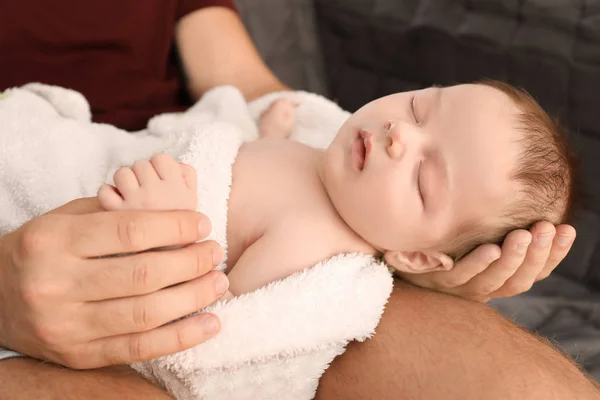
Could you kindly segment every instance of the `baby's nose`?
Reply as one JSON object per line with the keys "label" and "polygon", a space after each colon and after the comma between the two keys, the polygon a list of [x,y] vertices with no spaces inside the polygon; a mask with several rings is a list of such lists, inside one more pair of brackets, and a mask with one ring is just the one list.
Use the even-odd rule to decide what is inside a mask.
{"label": "baby's nose", "polygon": [[385,126],[387,145],[387,150],[388,154],[391,158],[396,159],[400,158],[403,154],[405,149],[405,144],[403,143],[401,131],[399,124],[395,121],[388,121]]}

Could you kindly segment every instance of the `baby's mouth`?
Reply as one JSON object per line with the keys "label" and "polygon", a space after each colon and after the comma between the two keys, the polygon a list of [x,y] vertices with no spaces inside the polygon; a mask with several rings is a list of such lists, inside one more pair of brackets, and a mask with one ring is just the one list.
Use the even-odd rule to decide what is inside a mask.
{"label": "baby's mouth", "polygon": [[366,161],[371,149],[371,134],[366,131],[361,129],[356,137],[352,147],[353,163],[356,168],[361,173],[364,169]]}

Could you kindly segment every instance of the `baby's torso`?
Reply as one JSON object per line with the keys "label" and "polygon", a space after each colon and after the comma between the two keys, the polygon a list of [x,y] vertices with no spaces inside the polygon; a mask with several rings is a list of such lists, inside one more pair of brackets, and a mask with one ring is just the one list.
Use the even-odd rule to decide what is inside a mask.
{"label": "baby's torso", "polygon": [[[370,247],[352,231],[343,222],[331,204],[317,174],[317,165],[321,153],[299,143],[282,139],[265,139],[246,144],[240,150],[233,166],[233,178],[227,215],[228,268],[231,291],[237,295],[255,290],[269,282],[279,279],[341,253],[360,252],[370,252]],[[252,262],[237,262],[247,250],[252,252]]]}

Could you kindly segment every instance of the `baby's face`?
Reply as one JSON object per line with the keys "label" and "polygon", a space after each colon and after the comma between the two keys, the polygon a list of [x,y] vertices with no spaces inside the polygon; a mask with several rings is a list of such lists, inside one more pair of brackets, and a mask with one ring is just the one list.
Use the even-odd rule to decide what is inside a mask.
{"label": "baby's face", "polygon": [[322,174],[326,189],[334,205],[342,217],[362,238],[381,251],[413,251],[430,249],[464,224],[488,219],[502,214],[503,209],[517,194],[517,186],[510,179],[519,152],[518,141],[520,134],[515,126],[516,107],[504,93],[484,85],[461,85],[444,88],[430,88],[418,91],[395,94],[378,99],[364,106],[350,117],[342,127],[326,154]]}

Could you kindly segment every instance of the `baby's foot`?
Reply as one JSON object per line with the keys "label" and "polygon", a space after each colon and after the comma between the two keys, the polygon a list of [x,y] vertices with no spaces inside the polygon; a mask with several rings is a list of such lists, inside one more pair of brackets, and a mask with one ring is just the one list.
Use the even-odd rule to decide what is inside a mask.
{"label": "baby's foot", "polygon": [[132,168],[123,167],[116,171],[114,175],[115,186],[109,185],[103,185],[98,192],[98,198],[102,206],[107,210],[129,210],[133,209],[154,210],[196,210],[197,203],[196,177],[194,168],[186,164],[180,164],[166,154],[158,154],[149,160],[137,161]]}
{"label": "baby's foot", "polygon": [[259,127],[259,133],[261,138],[272,137],[287,138],[291,133],[295,124],[295,108],[300,104],[296,101],[282,98],[274,101],[260,116],[258,125]]}

